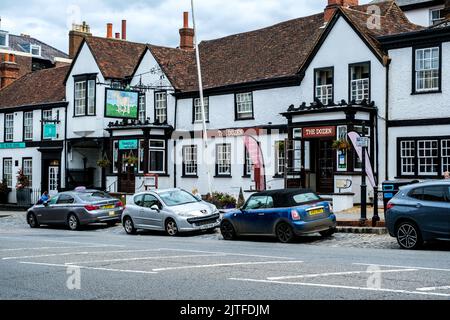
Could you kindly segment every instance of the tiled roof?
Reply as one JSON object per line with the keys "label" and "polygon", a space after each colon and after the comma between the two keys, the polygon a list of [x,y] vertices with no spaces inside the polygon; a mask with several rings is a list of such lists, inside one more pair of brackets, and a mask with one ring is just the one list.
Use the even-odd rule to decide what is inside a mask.
{"label": "tiled roof", "polygon": [[[428,3],[432,5],[437,2],[441,2],[444,3],[444,0],[438,1],[440,0],[395,0],[398,6],[402,7],[405,6],[409,6],[422,4],[426,4]],[[377,3],[385,1],[386,0],[375,0],[370,3]]]}
{"label": "tiled roof", "polygon": [[41,58],[53,62],[55,57],[68,59],[69,57],[67,54],[43,42],[32,37],[26,36],[19,36],[10,34],[9,37],[9,49],[20,52],[30,53],[30,45],[37,45],[41,46]]}
{"label": "tiled roof", "polygon": [[121,79],[132,76],[134,71],[146,49],[146,45],[144,44],[112,39],[96,37],[85,37],[86,41],[89,46],[104,77],[108,79]]}
{"label": "tiled roof", "polygon": [[3,108],[29,106],[44,104],[61,102],[65,101],[65,97],[66,89],[64,83],[64,79],[70,67],[68,66],[46,69],[30,73],[17,80],[8,86],[0,90],[0,109]]}
{"label": "tiled roof", "polygon": [[[295,19],[254,31],[234,35],[214,40],[201,42],[199,46],[202,68],[204,88],[209,89],[273,79],[277,79],[296,76],[305,65],[310,55],[326,29],[324,25],[324,13]],[[380,28],[371,29],[367,23],[370,16],[367,12],[368,5],[362,5],[349,8],[342,8],[341,12],[346,16],[374,50],[381,59],[383,53],[376,37],[384,35],[396,34],[422,30],[423,27],[412,24],[397,5],[392,1],[385,1],[378,4],[380,11]],[[182,50],[167,49],[160,63],[167,72],[169,78],[177,78],[174,84],[180,91],[189,92],[198,90],[195,68],[183,64],[195,64],[194,53],[176,54]],[[166,61],[170,63],[172,67],[164,67]]]}

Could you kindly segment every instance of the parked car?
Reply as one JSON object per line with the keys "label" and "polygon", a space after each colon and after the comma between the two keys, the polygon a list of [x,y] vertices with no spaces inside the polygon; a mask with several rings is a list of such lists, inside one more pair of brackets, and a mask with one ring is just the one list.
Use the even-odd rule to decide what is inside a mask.
{"label": "parked car", "polygon": [[74,191],[59,193],[43,204],[36,204],[27,211],[27,221],[31,228],[38,228],[41,224],[46,225],[66,224],[70,230],[78,230],[80,226],[95,223],[106,223],[111,226],[120,222],[122,212],[124,207],[122,202],[106,193],[101,191],[95,190],[78,189]]}
{"label": "parked car", "polygon": [[241,209],[230,212],[224,215],[221,225],[221,232],[225,240],[230,240],[234,239],[238,236],[251,235],[259,235],[276,236],[280,242],[287,243],[293,240],[295,236],[319,232],[323,236],[331,236],[336,230],[336,218],[333,212],[332,205],[326,201],[322,200],[316,193],[308,189],[289,189],[287,190],[278,190],[262,192],[252,195]]}
{"label": "parked car", "polygon": [[439,181],[430,181],[401,187],[399,193],[387,204],[386,219],[386,225],[391,236],[396,237],[400,246],[405,249],[418,249],[426,241],[442,239],[450,240],[450,181],[445,180]]}
{"label": "parked car", "polygon": [[215,205],[208,203],[181,189],[169,189],[165,190],[150,191],[137,194],[129,201],[122,215],[122,221],[125,231],[129,234],[136,234],[138,229],[164,231],[171,236],[175,236],[181,232],[198,231],[205,230],[212,231],[216,229],[220,226],[220,213]]}

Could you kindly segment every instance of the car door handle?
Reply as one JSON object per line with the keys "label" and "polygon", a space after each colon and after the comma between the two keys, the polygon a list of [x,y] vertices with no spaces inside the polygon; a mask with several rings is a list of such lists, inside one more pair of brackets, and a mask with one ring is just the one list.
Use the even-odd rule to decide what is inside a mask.
{"label": "car door handle", "polygon": [[416,208],[420,208],[423,206],[419,203],[417,203],[416,206]]}
{"label": "car door handle", "polygon": [[259,213],[258,216],[265,216],[265,213]]}

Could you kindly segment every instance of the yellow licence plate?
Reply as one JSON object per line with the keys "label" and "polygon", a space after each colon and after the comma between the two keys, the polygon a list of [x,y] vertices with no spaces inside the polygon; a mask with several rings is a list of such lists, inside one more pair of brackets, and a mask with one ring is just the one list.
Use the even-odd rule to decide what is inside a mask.
{"label": "yellow licence plate", "polygon": [[113,205],[107,205],[102,207],[104,208],[102,209],[113,209],[116,207]]}
{"label": "yellow licence plate", "polygon": [[321,209],[315,209],[308,212],[310,216],[313,216],[323,214],[325,212],[323,208]]}

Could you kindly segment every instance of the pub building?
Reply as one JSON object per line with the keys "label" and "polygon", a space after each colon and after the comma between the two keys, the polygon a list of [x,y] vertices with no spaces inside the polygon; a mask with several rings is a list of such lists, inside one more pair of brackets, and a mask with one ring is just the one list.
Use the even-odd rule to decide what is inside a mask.
{"label": "pub building", "polygon": [[[370,138],[368,150],[371,163],[377,178],[378,166],[378,137],[377,109],[373,102],[369,104],[363,100],[360,104],[352,103],[348,104],[344,101],[338,104],[323,105],[319,102],[314,102],[308,106],[304,103],[298,107],[291,106],[283,115],[288,120],[288,138],[286,146],[287,160],[287,168],[285,176],[285,184],[287,188],[299,187],[310,188],[324,196],[342,195],[355,196],[355,203],[360,200],[360,192],[356,186],[361,185],[362,166],[354,147],[348,137],[348,133],[353,131]],[[353,193],[347,192],[351,189]]]}

